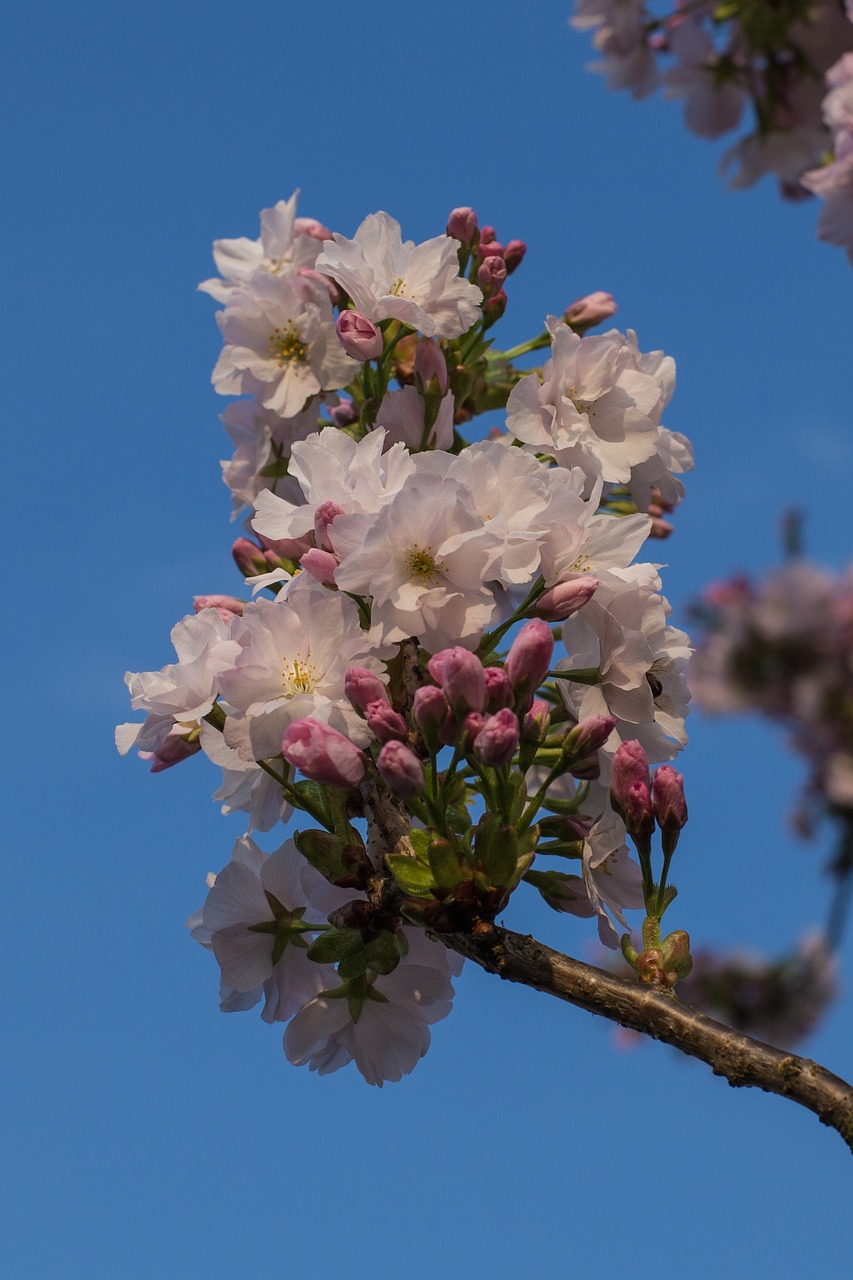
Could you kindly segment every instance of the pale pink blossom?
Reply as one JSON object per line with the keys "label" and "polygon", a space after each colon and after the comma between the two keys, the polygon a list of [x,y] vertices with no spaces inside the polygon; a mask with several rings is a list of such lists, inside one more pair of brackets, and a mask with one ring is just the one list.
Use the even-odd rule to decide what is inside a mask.
{"label": "pale pink blossom", "polygon": [[337,234],[325,244],[315,269],[334,278],[362,314],[375,323],[394,318],[429,337],[454,338],[468,331],[480,317],[481,291],[459,276],[458,242],[450,236],[441,235],[416,246],[412,241],[403,241],[399,223],[384,212],[367,216],[351,240]]}

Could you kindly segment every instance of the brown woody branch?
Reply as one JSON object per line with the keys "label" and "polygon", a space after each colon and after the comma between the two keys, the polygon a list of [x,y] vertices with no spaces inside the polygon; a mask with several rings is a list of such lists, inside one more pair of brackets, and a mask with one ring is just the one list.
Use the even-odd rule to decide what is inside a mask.
{"label": "brown woody branch", "polygon": [[455,951],[502,978],[527,985],[668,1044],[707,1063],[716,1075],[724,1076],[733,1087],[756,1087],[792,1100],[814,1112],[823,1123],[837,1130],[853,1151],[853,1089],[845,1081],[814,1062],[753,1039],[679,1002],[676,997],[635,983],[566,956],[528,937],[496,926],[490,938],[478,939],[465,934],[444,935],[442,940]]}

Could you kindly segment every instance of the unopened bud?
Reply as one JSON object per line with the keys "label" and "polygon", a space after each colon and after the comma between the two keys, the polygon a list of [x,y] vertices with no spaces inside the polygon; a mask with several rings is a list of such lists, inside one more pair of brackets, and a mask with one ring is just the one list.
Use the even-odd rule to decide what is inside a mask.
{"label": "unopened bud", "polygon": [[449,216],[446,229],[447,235],[460,241],[464,244],[469,244],[474,240],[478,233],[477,215],[471,207],[460,207],[452,210]]}
{"label": "unopened bud", "polygon": [[618,721],[616,717],[597,715],[586,718],[578,723],[566,736],[563,742],[563,755],[573,776],[582,781],[594,780],[600,776],[600,763],[599,752],[610,736]]}
{"label": "unopened bud", "polygon": [[596,291],[577,300],[568,307],[562,319],[577,333],[582,333],[614,315],[618,308],[611,294],[600,291]]}
{"label": "unopened bud", "polygon": [[286,760],[311,780],[329,785],[350,788],[356,786],[363,778],[366,768],[366,761],[362,752],[345,736],[324,723],[310,717],[292,722],[283,733],[282,752]]}
{"label": "unopened bud", "polygon": [[613,758],[611,774],[611,798],[617,811],[624,806],[624,800],[632,784],[641,781],[649,791],[651,786],[648,757],[638,740],[630,740],[620,744]]}
{"label": "unopened bud", "polygon": [[551,716],[551,708],[549,703],[543,699],[534,699],[530,707],[525,713],[522,728],[522,737],[526,742],[535,741],[538,745],[545,740],[550,726]]}
{"label": "unopened bud", "polygon": [[496,241],[496,232],[494,227],[490,225],[485,225],[480,231],[480,244],[483,245]]}
{"label": "unopened bud", "polygon": [[565,620],[589,602],[599,585],[599,580],[593,577],[584,576],[556,584],[541,595],[534,606],[537,616],[547,621],[556,622]]}
{"label": "unopened bud", "polygon": [[472,711],[482,712],[485,704],[486,690],[484,671],[481,662],[474,654],[459,645],[436,653],[428,662],[428,669],[431,676],[442,689],[452,710],[457,714]]}
{"label": "unopened bud", "polygon": [[439,740],[439,735],[446,722],[451,718],[449,703],[442,689],[434,686],[424,686],[415,691],[412,706],[412,717],[431,749],[435,749]]}
{"label": "unopened bud", "polygon": [[511,709],[505,708],[493,715],[487,716],[481,729],[475,738],[473,744],[474,755],[484,764],[490,766],[505,765],[511,761],[519,743],[519,726],[518,719]]}
{"label": "unopened bud", "polygon": [[293,236],[307,236],[316,240],[323,241],[331,238],[332,234],[330,230],[317,220],[312,218],[296,217],[293,223]]}
{"label": "unopened bud", "polygon": [[424,388],[428,389],[433,379],[437,381],[442,397],[448,390],[448,374],[446,361],[443,353],[435,339],[427,338],[418,343],[415,351],[414,362],[414,375],[419,378]]}
{"label": "unopened bud", "polygon": [[190,726],[175,724],[155,752],[140,752],[140,757],[145,760],[152,759],[151,772],[155,773],[163,771],[176,765],[195,754],[201,749],[197,725]]}
{"label": "unopened bud", "polygon": [[244,577],[250,577],[267,572],[278,565],[279,557],[261,547],[244,537],[237,538],[232,547],[232,556],[238,568]]}
{"label": "unopened bud", "polygon": [[344,678],[344,693],[350,703],[355,709],[363,714],[370,704],[382,701],[390,703],[388,693],[385,685],[373,672],[366,668],[355,666],[347,669]]}
{"label": "unopened bud", "polygon": [[486,298],[490,297],[500,291],[507,274],[505,262],[500,256],[489,256],[481,263],[477,273],[477,283]]}
{"label": "unopened bud", "polygon": [[511,706],[514,701],[514,695],[509,681],[503,668],[489,667],[483,669],[486,691],[486,711],[493,713],[503,708]]}
{"label": "unopened bud", "polygon": [[339,315],[336,324],[336,329],[339,338],[348,355],[361,362],[377,359],[381,355],[384,348],[384,339],[380,329],[361,313],[353,310],[344,310]]}
{"label": "unopened bud", "polygon": [[316,546],[331,551],[332,545],[328,537],[328,529],[338,515],[344,514],[344,508],[334,501],[329,500],[319,504],[314,513],[314,531]]}
{"label": "unopened bud", "polygon": [[554,648],[554,638],[549,626],[542,619],[534,619],[524,624],[510,648],[505,665],[507,677],[517,697],[535,692],[548,673]]}
{"label": "unopened bud", "polygon": [[409,735],[406,724],[402,717],[392,708],[386,700],[381,700],[368,704],[365,715],[368,726],[378,741],[383,744],[393,740],[405,741]]}
{"label": "unopened bud", "polygon": [[300,565],[307,573],[318,581],[328,586],[335,586],[335,574],[339,564],[337,557],[330,552],[319,548],[311,548],[300,558]]}
{"label": "unopened bud", "polygon": [[422,766],[418,758],[410,748],[400,741],[390,740],[384,744],[377,758],[377,768],[385,784],[392,793],[403,799],[410,799],[423,790],[425,783],[425,779]]}
{"label": "unopened bud", "polygon": [[512,274],[520,264],[526,254],[527,248],[526,244],[522,241],[518,239],[513,239],[506,244],[503,255],[508,274]]}
{"label": "unopened bud", "polygon": [[223,620],[228,621],[235,616],[241,616],[246,602],[232,596],[214,594],[212,595],[201,595],[193,597],[193,607],[195,614],[206,608],[216,608]]}
{"label": "unopened bud", "polygon": [[508,301],[505,291],[502,289],[496,293],[485,301],[483,306],[484,326],[487,328],[496,323],[505,313]]}
{"label": "unopened bud", "polygon": [[653,781],[652,788],[654,814],[662,833],[662,844],[664,853],[670,855],[675,850],[681,830],[687,822],[688,814],[684,793],[683,778],[672,766],[663,765],[656,770]]}
{"label": "unopened bud", "polygon": [[355,403],[349,399],[344,399],[341,403],[333,408],[330,413],[330,416],[334,425],[340,428],[348,426],[359,420],[359,410]]}

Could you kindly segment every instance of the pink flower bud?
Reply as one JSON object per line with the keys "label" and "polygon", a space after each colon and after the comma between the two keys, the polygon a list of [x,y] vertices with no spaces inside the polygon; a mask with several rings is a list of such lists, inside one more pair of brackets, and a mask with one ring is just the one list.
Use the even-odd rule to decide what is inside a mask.
{"label": "pink flower bud", "polygon": [[233,596],[212,594],[214,595],[201,595],[193,597],[193,609],[196,614],[206,608],[216,608],[225,622],[236,616],[241,616],[246,602]]}
{"label": "pink flower bud", "polygon": [[367,668],[355,666],[347,669],[344,679],[344,692],[351,705],[358,711],[364,714],[370,704],[380,702],[391,703],[385,684],[372,672]]}
{"label": "pink flower bud", "polygon": [[486,709],[491,713],[495,713],[503,708],[512,706],[514,699],[513,691],[505,671],[501,668],[489,667],[484,669],[484,675],[486,690]]}
{"label": "pink flower bud", "polygon": [[359,420],[359,409],[351,399],[343,399],[340,404],[334,407],[331,411],[330,416],[334,425],[340,428],[350,425]]}
{"label": "pink flower bud", "polygon": [[301,217],[294,218],[293,229],[294,236],[306,236],[321,241],[330,239],[332,234],[327,227],[326,227],[316,219]]}
{"label": "pink flower bud", "polygon": [[330,552],[319,548],[311,548],[301,556],[300,564],[303,569],[318,581],[328,586],[335,586],[335,575],[339,562],[336,556]]}
{"label": "pink flower bud", "polygon": [[437,744],[440,732],[446,723],[452,719],[449,704],[442,689],[432,686],[424,686],[415,691],[412,707],[412,715],[415,723],[431,746]]}
{"label": "pink flower bud", "polygon": [[638,780],[632,783],[624,795],[624,806],[622,813],[628,832],[633,835],[647,836],[653,833],[655,825],[650,789],[646,783]]}
{"label": "pink flower bud", "polygon": [[655,823],[652,805],[648,758],[640,743],[636,739],[620,744],[612,761],[610,797],[612,805],[623,818],[630,833],[635,836],[648,836],[653,832]]}
{"label": "pink flower bud", "polygon": [[403,719],[389,704],[386,700],[378,700],[367,705],[365,716],[367,723],[379,743],[386,743],[394,739],[406,741],[408,734],[407,726]]}
{"label": "pink flower bud", "polygon": [[481,242],[477,250],[477,256],[483,261],[493,256],[503,258],[503,247],[498,241],[493,239],[489,242]]}
{"label": "pink flower bud", "polygon": [[420,378],[424,388],[428,388],[433,379],[437,380],[440,391],[443,396],[448,390],[448,374],[446,361],[443,352],[434,339],[428,338],[421,341],[417,346],[414,359],[414,370],[416,377]]}
{"label": "pink flower bud", "polygon": [[526,742],[542,743],[547,735],[551,718],[551,707],[545,700],[535,699],[525,714],[522,724],[521,735]]}
{"label": "pink flower bud", "polygon": [[494,227],[490,225],[485,225],[480,232],[480,244],[483,245],[496,241],[496,232]]}
{"label": "pink flower bud", "polygon": [[497,322],[505,313],[508,301],[505,291],[502,289],[485,301],[483,307],[483,313],[487,328]]}
{"label": "pink flower bud", "polygon": [[315,510],[314,519],[314,531],[316,546],[331,551],[332,545],[328,537],[328,529],[338,515],[344,514],[344,508],[332,500],[321,503]]}
{"label": "pink flower bud", "polygon": [[522,241],[517,239],[513,239],[506,244],[503,256],[505,261],[508,274],[512,274],[520,264],[526,254],[527,248],[526,244]]}
{"label": "pink flower bud", "polygon": [[506,264],[500,256],[490,256],[483,261],[478,269],[477,278],[477,283],[484,295],[488,297],[500,291],[507,274]]}
{"label": "pink flower bud", "polygon": [[367,763],[362,752],[345,736],[324,723],[310,717],[292,722],[283,733],[282,752],[286,760],[311,780],[333,786],[352,788],[363,779]]}
{"label": "pink flower bud", "polygon": [[152,759],[151,772],[156,773],[172,767],[191,757],[202,749],[197,735],[193,740],[188,740],[187,734],[192,733],[193,729],[176,723],[155,752],[139,752],[141,759]]}
{"label": "pink flower bud", "polygon": [[239,570],[246,578],[267,572],[280,564],[280,556],[274,552],[258,545],[244,537],[237,538],[232,547],[232,556]]}
{"label": "pink flower bud", "polygon": [[452,210],[449,216],[446,229],[447,235],[460,241],[464,244],[468,244],[473,241],[478,232],[477,215],[471,207],[460,207]]}
{"label": "pink flower bud", "polygon": [[481,729],[474,739],[473,752],[484,765],[506,765],[511,761],[519,742],[519,725],[517,716],[507,707],[491,716],[487,716]]}
{"label": "pink flower bud", "polygon": [[585,719],[575,726],[566,736],[563,742],[563,754],[572,775],[579,780],[588,781],[596,779],[600,776],[601,768],[599,753],[618,722],[616,716],[593,716]]}
{"label": "pink flower bud", "polygon": [[482,711],[485,704],[486,691],[484,671],[481,662],[473,653],[459,646],[436,653],[428,662],[429,673],[444,692],[452,710],[458,714],[468,711]]}
{"label": "pink flower bud", "polygon": [[392,739],[384,744],[377,758],[377,768],[385,784],[392,793],[403,799],[410,799],[423,790],[425,781],[422,765],[415,753],[406,744]]}
{"label": "pink flower bud", "polygon": [[596,291],[577,300],[568,307],[563,317],[566,323],[576,332],[581,333],[614,315],[618,308],[612,296],[608,293]]}
{"label": "pink flower bud", "polygon": [[452,724],[446,724],[441,735],[441,740],[447,745],[458,745],[464,750],[470,750],[474,740],[484,726],[485,718],[478,712],[470,712],[464,718],[457,730]]}
{"label": "pink flower bud", "polygon": [[268,567],[274,568],[283,560],[298,561],[301,557],[313,544],[313,536],[310,532],[297,538],[272,539],[262,534],[258,535],[263,548]]}
{"label": "pink flower bud", "polygon": [[662,831],[680,831],[687,822],[688,814],[684,791],[683,778],[672,766],[664,765],[656,770],[652,786],[654,814]]}
{"label": "pink flower bud", "polygon": [[543,620],[533,619],[524,624],[511,646],[505,664],[507,677],[517,697],[534,692],[544,680],[549,670],[554,647],[554,638],[550,628]]}
{"label": "pink flower bud", "polygon": [[353,310],[344,310],[339,315],[336,324],[338,336],[348,355],[361,362],[376,359],[381,355],[384,348],[384,340],[381,332],[365,315]]}
{"label": "pink flower bud", "polygon": [[593,577],[585,576],[558,583],[540,596],[535,605],[535,611],[539,617],[552,622],[563,621],[583,607],[592,597],[599,585],[599,580]]}

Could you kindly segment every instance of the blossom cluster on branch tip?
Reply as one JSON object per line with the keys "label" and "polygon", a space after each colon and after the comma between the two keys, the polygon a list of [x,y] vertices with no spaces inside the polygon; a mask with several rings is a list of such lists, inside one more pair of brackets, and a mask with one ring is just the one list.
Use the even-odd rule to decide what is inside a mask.
{"label": "blossom cluster on branch tip", "polygon": [[[610,294],[578,298],[528,342],[501,352],[493,330],[507,307],[506,281],[525,257],[521,240],[503,242],[468,208],[453,209],[444,233],[415,245],[386,212],[369,215],[350,239],[296,213],[296,195],[261,214],[261,239],[217,241],[213,253],[221,276],[200,286],[224,306],[218,317],[225,346],[212,376],[218,392],[244,394],[223,415],[237,452],[222,467],[237,513],[252,507],[233,554],[253,597],[202,595],[172,633],[178,660],[157,672],[127,673],[131,704],[147,718],[117,730],[120,750],[138,749],[159,771],[201,752],[222,769],[221,807],[248,814],[248,829],[189,927],[221,965],[223,1010],[243,1010],[263,1000],[266,1021],[288,1021],[283,1044],[290,1060],[325,1073],[351,1062],[374,1085],[410,1072],[429,1044],[429,1027],[450,1011],[455,960],[439,937],[473,931],[485,938],[522,882],[560,912],[596,919],[601,940],[618,947],[627,909],[645,908],[664,963],[660,971],[637,966],[639,979],[669,986],[689,968],[658,928],[675,891],[665,890],[681,776],[658,769],[651,826],[640,843],[611,796],[611,773],[628,749],[656,762],[672,761],[686,740],[688,638],[672,626],[657,564],[636,561],[646,539],[666,537],[693,460],[689,440],[661,422],[674,390],[675,363],[661,351],[643,353],[633,332],[586,333],[616,310]],[[268,856],[250,838],[299,814],[295,836]],[[506,430],[471,439],[469,425],[482,412],[506,411]],[[651,872],[650,835],[660,826],[664,863],[659,882]],[[553,859],[576,862],[578,875],[543,869]],[[542,369],[517,362],[540,350],[547,353]]]}
{"label": "blossom cluster on branch tip", "polygon": [[593,42],[602,59],[590,68],[605,74],[609,88],[628,89],[638,99],[661,87],[666,97],[682,99],[687,127],[700,137],[715,138],[734,130],[749,116],[749,131],[725,155],[721,168],[731,172],[730,187],[748,187],[767,174],[777,177],[783,196],[797,200],[811,192],[825,199],[818,226],[819,238],[844,247],[853,262],[853,5],[850,0],[787,0],[771,5],[764,0],[735,0],[722,6],[708,1],[684,5],[655,0],[576,0],[572,27],[594,31]]}

